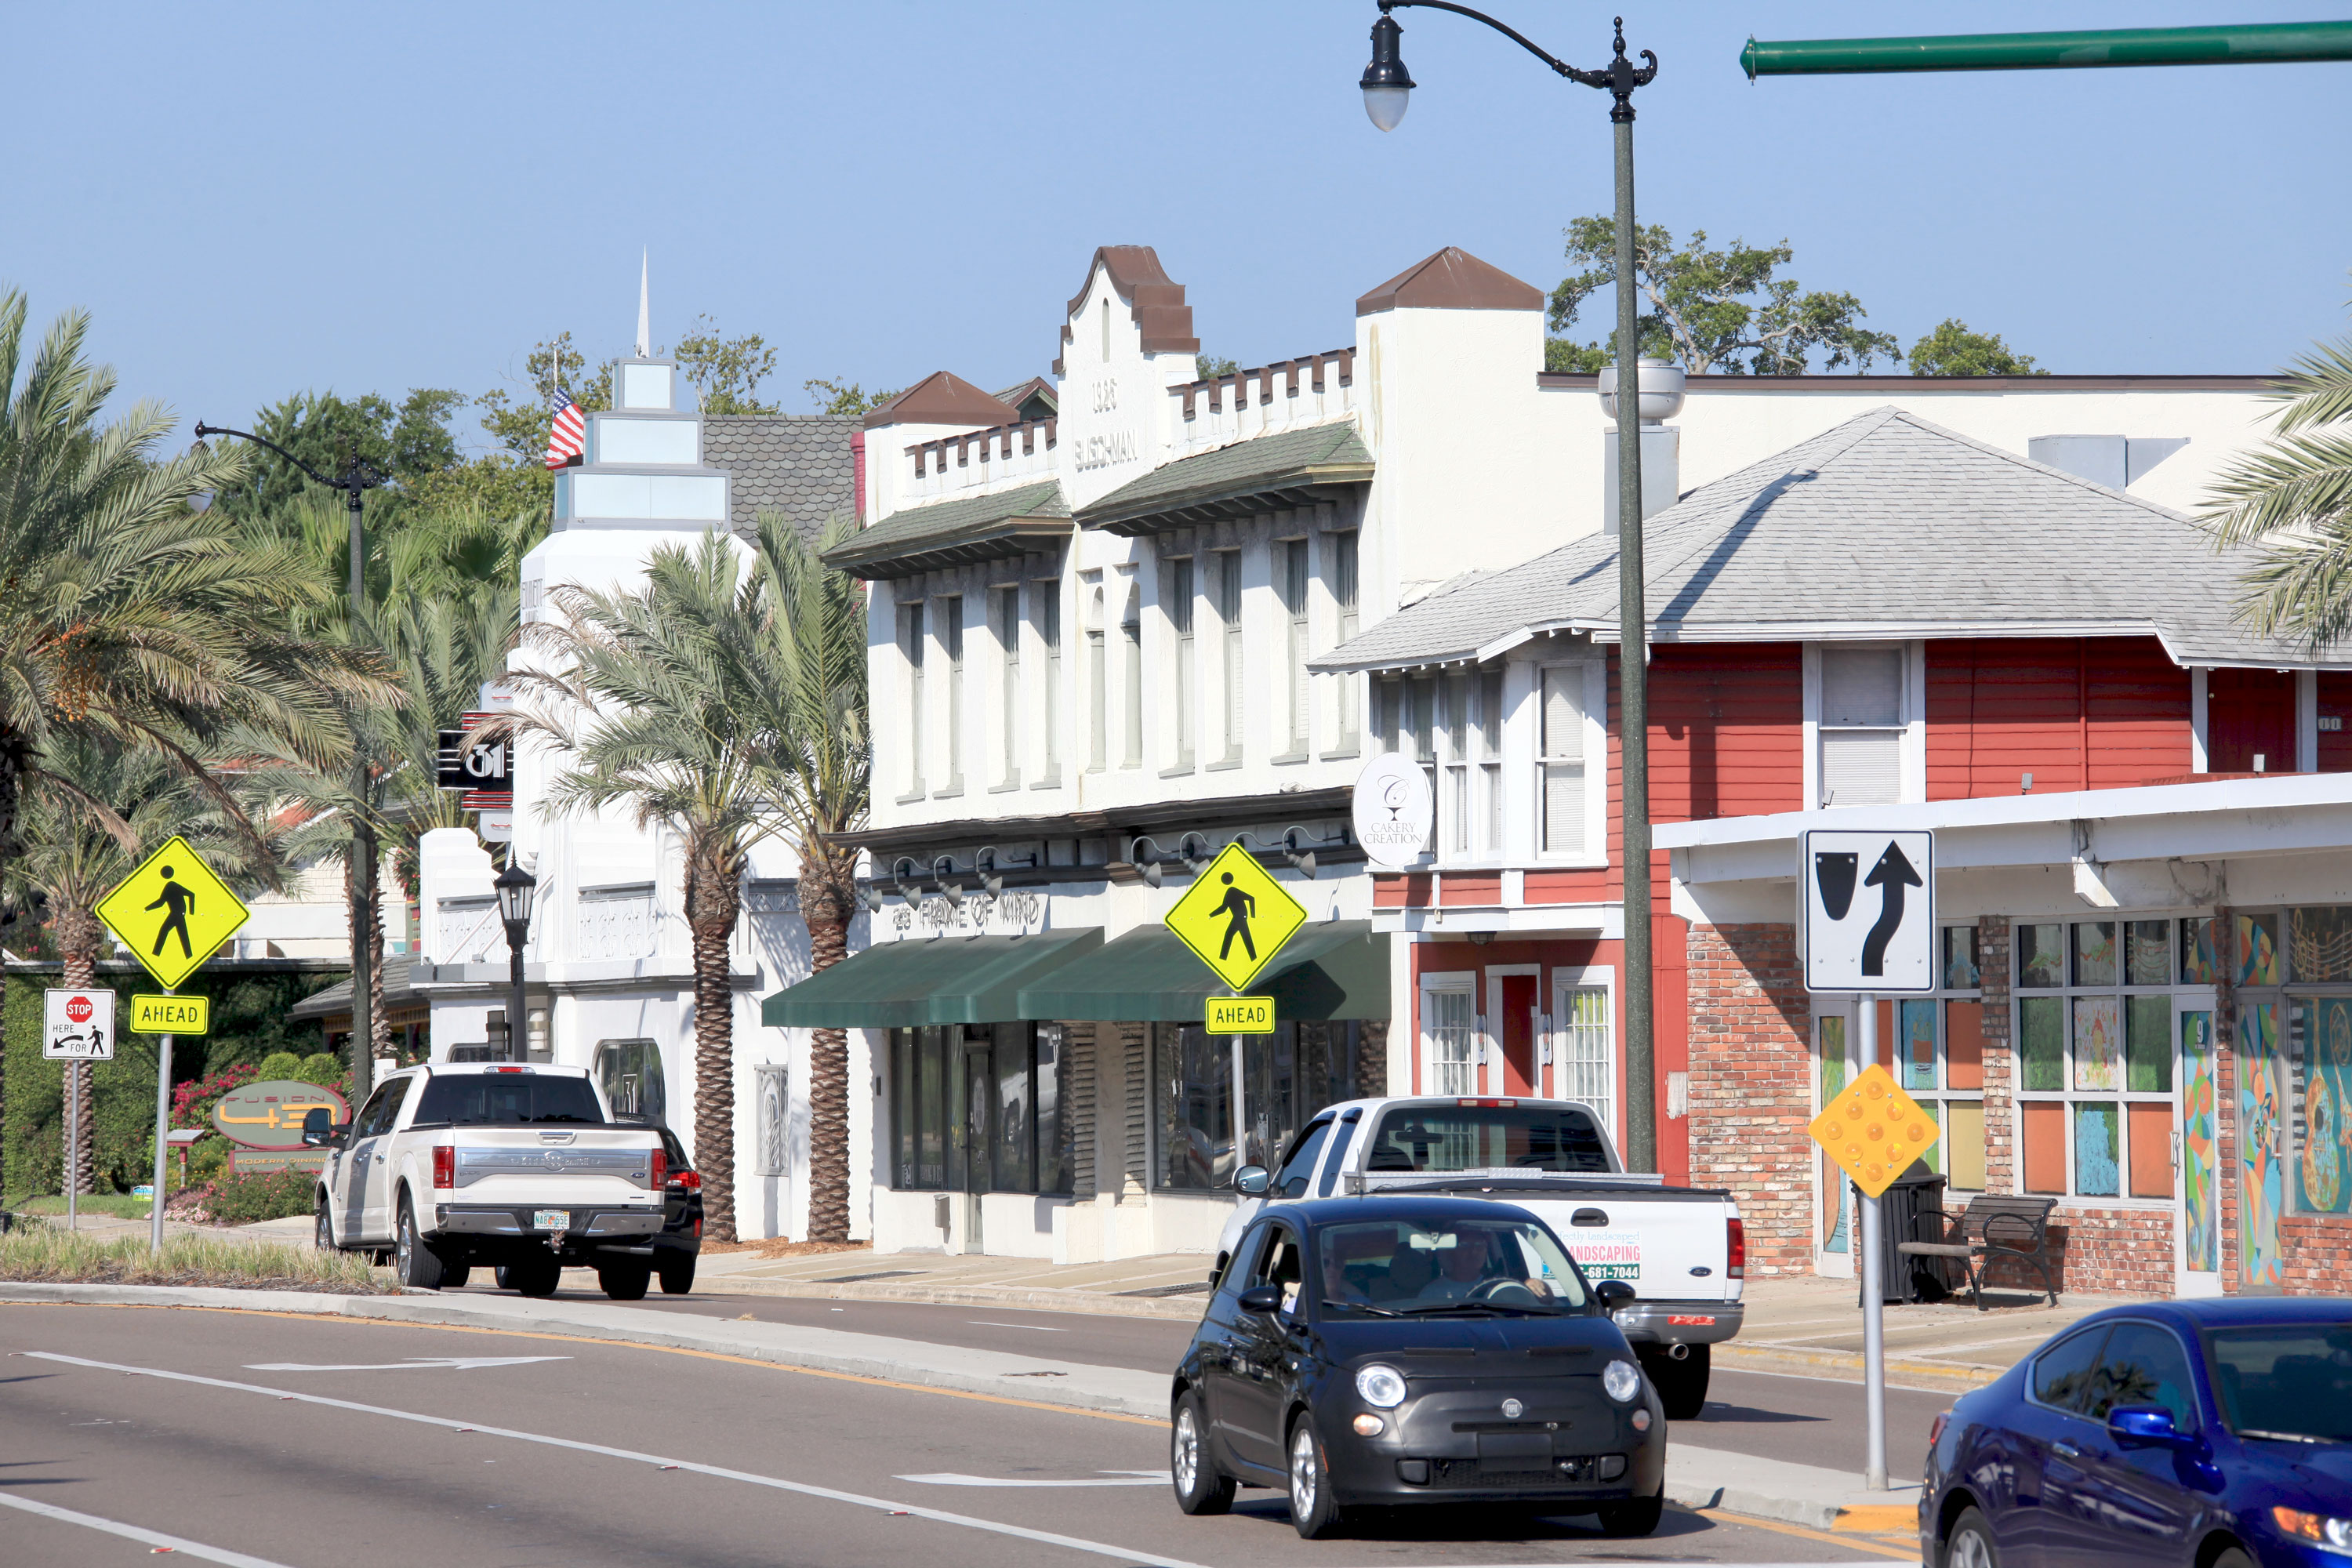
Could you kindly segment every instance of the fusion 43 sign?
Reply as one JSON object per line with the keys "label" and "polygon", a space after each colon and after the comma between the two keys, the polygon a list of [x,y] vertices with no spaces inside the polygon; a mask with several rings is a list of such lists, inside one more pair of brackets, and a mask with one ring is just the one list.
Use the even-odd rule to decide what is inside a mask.
{"label": "fusion 43 sign", "polygon": [[211,1116],[216,1129],[236,1143],[251,1149],[293,1151],[302,1150],[301,1134],[304,1113],[314,1108],[329,1109],[337,1123],[350,1121],[346,1100],[336,1091],[297,1080],[265,1080],[243,1086],[220,1099]]}

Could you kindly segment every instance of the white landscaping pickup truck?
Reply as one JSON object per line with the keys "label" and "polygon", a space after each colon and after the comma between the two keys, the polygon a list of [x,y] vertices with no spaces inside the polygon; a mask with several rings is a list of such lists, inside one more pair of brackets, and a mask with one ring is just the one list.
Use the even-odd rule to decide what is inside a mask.
{"label": "white landscaping pickup truck", "polygon": [[653,1240],[663,1228],[667,1152],[656,1128],[615,1123],[584,1068],[481,1063],[437,1063],[386,1075],[351,1124],[330,1125],[324,1108],[307,1114],[302,1142],[331,1152],[315,1196],[318,1247],[390,1253],[403,1284],[429,1288],[462,1286],[474,1264],[498,1267],[502,1282],[533,1297],[553,1294],[562,1266],[594,1267],[606,1294],[620,1300],[643,1298],[654,1266]]}
{"label": "white landscaping pickup truck", "polygon": [[1220,1275],[1248,1222],[1269,1202],[1402,1192],[1485,1197],[1523,1207],[1550,1227],[1590,1279],[1623,1281],[1635,1294],[1612,1315],[1656,1385],[1670,1419],[1693,1419],[1705,1402],[1713,1343],[1731,1339],[1741,1326],[1745,1254],[1744,1226],[1727,1191],[1665,1186],[1659,1175],[1627,1173],[1589,1108],[1568,1100],[1422,1097],[1344,1101],[1319,1110],[1292,1140],[1275,1172],[1244,1166],[1234,1182],[1243,1197],[1220,1237],[1215,1268]]}

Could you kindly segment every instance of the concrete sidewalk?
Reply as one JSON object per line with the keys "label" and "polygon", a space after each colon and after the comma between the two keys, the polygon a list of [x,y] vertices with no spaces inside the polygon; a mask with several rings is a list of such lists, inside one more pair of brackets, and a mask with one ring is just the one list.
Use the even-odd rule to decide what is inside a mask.
{"label": "concrete sidewalk", "polygon": [[[371,1297],[209,1289],[0,1282],[0,1303],[168,1306],[306,1314],[578,1338],[691,1351],[887,1383],[1054,1406],[1157,1424],[1166,1418],[1170,1385],[1165,1374],[819,1328],[694,1316],[609,1303],[499,1297],[445,1298],[431,1292]],[[1702,1447],[1675,1439],[1669,1446],[1667,1498],[1677,1504],[1808,1525],[1877,1533],[1906,1529],[1918,1495],[1916,1485],[1887,1493],[1862,1493],[1856,1478],[1844,1472]]]}

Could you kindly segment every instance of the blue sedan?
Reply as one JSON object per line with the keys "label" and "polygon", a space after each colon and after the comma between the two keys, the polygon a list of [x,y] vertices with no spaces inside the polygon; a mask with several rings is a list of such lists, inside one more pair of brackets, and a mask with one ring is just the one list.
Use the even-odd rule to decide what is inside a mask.
{"label": "blue sedan", "polygon": [[1936,1419],[1919,1506],[1924,1562],[1945,1568],[2102,1568],[2108,1563],[2231,1568],[2288,1564],[2352,1568],[2352,1302],[2339,1298],[2241,1298],[2121,1306],[2090,1316]]}

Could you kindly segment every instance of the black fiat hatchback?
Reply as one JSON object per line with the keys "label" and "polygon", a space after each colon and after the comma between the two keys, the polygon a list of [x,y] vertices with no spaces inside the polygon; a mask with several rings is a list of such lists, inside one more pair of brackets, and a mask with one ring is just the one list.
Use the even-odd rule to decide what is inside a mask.
{"label": "black fiat hatchback", "polygon": [[1549,1229],[1522,1208],[1483,1200],[1373,1196],[1287,1204],[1259,1217],[1236,1247],[1174,1378],[1171,1468],[1178,1503],[1188,1514],[1223,1512],[1239,1485],[1286,1489],[1297,1531],[1310,1539],[1334,1532],[1348,1507],[1442,1503],[1532,1505],[1559,1514],[1596,1513],[1611,1535],[1648,1535],[1662,1515],[1666,1434],[1663,1407],[1609,1312],[1633,1292],[1620,1281],[1591,1288]]}

